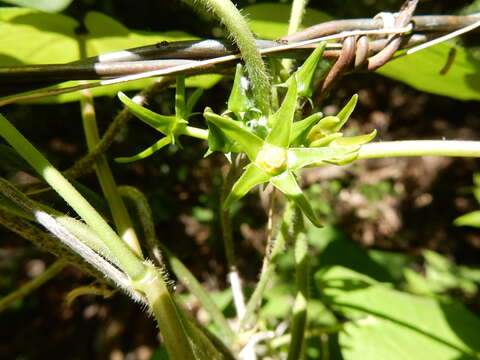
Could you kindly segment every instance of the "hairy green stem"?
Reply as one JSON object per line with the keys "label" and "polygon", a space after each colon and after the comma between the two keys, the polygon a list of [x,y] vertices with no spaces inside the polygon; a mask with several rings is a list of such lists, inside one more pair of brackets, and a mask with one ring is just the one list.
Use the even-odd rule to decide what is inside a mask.
{"label": "hairy green stem", "polygon": [[146,269],[144,265],[140,260],[118,236],[97,211],[92,207],[60,172],[52,166],[49,162],[16,128],[12,126],[4,116],[0,114],[0,134],[47,182],[85,221],[96,233],[118,260],[122,268],[133,280],[142,278],[145,274]]}
{"label": "hairy green stem", "polygon": [[[95,161],[95,168],[97,176],[105,198],[109,205],[116,229],[120,236],[136,255],[143,259],[142,251],[129,214],[121,197],[117,190],[117,186],[106,157],[104,154],[100,154]],[[100,141],[92,95],[89,90],[83,90],[80,103],[84,130],[89,151],[93,151]]]}
{"label": "hairy green stem", "polygon": [[166,269],[163,257],[164,253],[168,259],[170,266],[173,272],[179,280],[199,301],[212,318],[220,333],[220,337],[228,344],[232,344],[235,340],[235,336],[228,323],[223,315],[214,302],[211,297],[185,265],[172,253],[160,244],[155,234],[155,230],[152,213],[146,197],[141,191],[131,186],[122,186],[118,188],[122,195],[130,200],[134,203],[138,217],[142,227],[148,251],[150,256],[155,262],[159,266],[163,269]]}
{"label": "hairy green stem", "polygon": [[245,62],[246,68],[252,88],[255,104],[265,116],[268,116],[270,108],[270,80],[266,68],[259,51],[256,45],[254,36],[250,29],[246,20],[235,6],[230,0],[199,0],[206,8],[211,10],[220,20],[224,24],[236,43]]}
{"label": "hairy green stem", "polygon": [[4,310],[16,301],[28,295],[54,277],[64,269],[67,264],[64,260],[61,259],[56,261],[51,265],[41,274],[18,289],[6,296],[0,299],[0,312]]}

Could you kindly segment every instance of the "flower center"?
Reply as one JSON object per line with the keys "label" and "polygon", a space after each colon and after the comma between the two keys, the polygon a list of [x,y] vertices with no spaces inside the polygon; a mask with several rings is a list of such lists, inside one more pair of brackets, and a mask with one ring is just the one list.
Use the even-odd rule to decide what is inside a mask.
{"label": "flower center", "polygon": [[261,168],[271,175],[277,175],[281,173],[286,170],[287,164],[287,153],[286,149],[274,146],[269,145],[264,147],[258,154],[256,160],[256,164]]}

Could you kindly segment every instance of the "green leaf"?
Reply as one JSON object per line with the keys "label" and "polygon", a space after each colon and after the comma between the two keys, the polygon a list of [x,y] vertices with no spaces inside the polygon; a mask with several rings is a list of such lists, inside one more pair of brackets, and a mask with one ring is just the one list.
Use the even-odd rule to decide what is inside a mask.
{"label": "green leaf", "polygon": [[265,141],[270,144],[280,147],[285,148],[289,146],[292,131],[292,127],[295,113],[297,98],[297,84],[295,76],[293,76],[290,84],[289,84],[287,93],[280,108],[272,115],[268,118],[268,123],[272,128]]}
{"label": "green leaf", "polygon": [[200,88],[198,88],[194,90],[194,91],[187,100],[186,107],[186,111],[189,117],[190,115],[191,117],[194,108],[197,103],[199,99],[202,95],[204,93],[204,89]]}
{"label": "green leaf", "polygon": [[270,182],[281,191],[286,197],[295,202],[295,203],[313,224],[318,227],[322,227],[323,225],[317,217],[307,198],[306,198],[298,184],[292,172],[286,171],[285,172],[277,176],[270,179]]}
{"label": "green leaf", "polygon": [[307,135],[313,125],[317,123],[324,115],[320,112],[313,114],[302,120],[293,123],[291,138],[290,143],[292,147],[298,147],[305,144],[307,139]]}
{"label": "green leaf", "polygon": [[358,147],[346,146],[348,147],[330,147],[308,148],[290,148],[288,151],[288,168],[291,170],[296,170],[305,166],[321,162],[326,160],[338,158],[343,156],[354,152],[358,150]]}
{"label": "green leaf", "polygon": [[209,129],[208,136],[208,144],[209,148],[204,156],[205,157],[209,156],[213,152],[217,151],[221,152],[225,154],[230,153],[232,150],[233,144],[224,134],[218,127],[211,122],[207,122],[208,128]]}
{"label": "green leaf", "polygon": [[480,228],[480,211],[477,210],[463,215],[455,219],[453,223],[456,226],[469,226],[473,227]]}
{"label": "green leaf", "polygon": [[206,108],[204,114],[205,119],[209,122],[211,122],[219,128],[232,142],[234,141],[239,143],[243,152],[245,152],[251,161],[255,161],[257,155],[264,143],[262,139],[251,133],[236,121],[213,113],[210,108]]}
{"label": "green leaf", "polygon": [[[386,64],[376,71],[380,74],[403,82],[419,90],[463,100],[476,100],[480,99],[480,62],[471,53],[470,49],[448,43],[441,43],[418,52],[411,55],[400,57]],[[445,70],[451,60],[451,65],[445,74]],[[453,51],[455,55],[450,60]]]}
{"label": "green leaf", "polygon": [[174,128],[177,124],[178,119],[174,116],[167,116],[159,114],[147,109],[131,100],[131,99],[121,92],[119,92],[118,97],[120,100],[128,109],[132,113],[141,120],[153,128],[165,135],[171,135]]}
{"label": "green leaf", "polygon": [[[257,37],[267,39],[277,39],[287,34],[291,8],[291,4],[281,4],[272,2],[270,3],[265,3],[248,6],[243,9],[243,13],[248,17],[250,27]],[[332,19],[332,17],[320,11],[311,9],[307,9],[304,15],[302,23],[302,28],[307,27],[327,21]]]}
{"label": "green leaf", "polygon": [[364,275],[342,267],[332,267],[314,274],[317,287],[331,307],[349,319],[338,336],[344,360],[379,359],[399,360],[450,359],[478,359],[477,355],[480,348],[477,336],[480,330],[480,319],[458,304],[444,304],[431,297],[416,296],[395,290]]}
{"label": "green leaf", "polygon": [[253,105],[250,100],[250,98],[247,94],[247,89],[248,79],[244,75],[243,68],[241,64],[237,64],[236,69],[234,81],[230,95],[228,101],[228,109],[236,115],[239,120],[243,118],[243,114],[250,109]]}
{"label": "green leaf", "polygon": [[60,12],[67,8],[74,0],[2,0],[3,2],[15,5],[29,8],[39,10],[46,12]]}
{"label": "green leaf", "polygon": [[343,137],[343,133],[337,132],[338,133],[333,133],[319,138],[309,143],[309,147],[323,147],[327,146],[335,140]]}
{"label": "green leaf", "polygon": [[149,147],[141,152],[133,156],[129,157],[121,157],[115,158],[115,161],[119,163],[127,163],[136,161],[144,159],[150,156],[156,152],[172,142],[172,138],[170,137],[164,137],[158,141],[153,145]]}
{"label": "green leaf", "polygon": [[225,200],[224,204],[224,208],[228,208],[236,201],[240,199],[246,195],[250,189],[259,184],[268,181],[270,177],[267,173],[259,168],[254,164],[248,164],[243,173],[233,186],[231,191]]}
{"label": "green leaf", "polygon": [[[316,69],[322,57],[326,44],[326,42],[321,42],[317,47],[296,72],[297,81],[298,95],[308,98],[312,97],[313,89],[312,84]],[[290,81],[293,77],[288,80]]]}

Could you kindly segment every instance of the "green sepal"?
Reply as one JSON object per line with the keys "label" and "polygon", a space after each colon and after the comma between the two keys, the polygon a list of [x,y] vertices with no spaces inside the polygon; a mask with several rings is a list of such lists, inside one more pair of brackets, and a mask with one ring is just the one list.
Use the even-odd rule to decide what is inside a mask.
{"label": "green sepal", "polygon": [[267,173],[252,163],[247,165],[243,173],[233,186],[229,194],[225,200],[223,206],[224,208],[228,208],[236,201],[240,199],[246,195],[253,187],[264,182],[268,181],[270,177]]}
{"label": "green sepal", "polygon": [[167,116],[158,114],[136,103],[123,93],[119,91],[118,97],[123,104],[128,108],[128,110],[141,120],[147,124],[160,132],[165,135],[170,135],[177,124],[177,120],[176,116]]}
{"label": "green sepal", "polygon": [[321,42],[317,47],[296,72],[297,83],[298,95],[306,98],[310,98],[314,90],[312,86],[313,79],[318,65],[321,59],[326,46],[326,42]]}
{"label": "green sepal", "polygon": [[232,142],[238,143],[241,148],[241,151],[245,152],[251,161],[255,161],[257,155],[264,143],[262,139],[248,131],[247,129],[242,126],[240,122],[213,113],[211,109],[207,107],[204,112],[204,116],[207,121],[212,123],[220,129],[225,134],[227,139]]}
{"label": "green sepal", "polygon": [[318,112],[313,114],[302,120],[293,123],[290,144],[293,147],[298,147],[302,145],[306,145],[307,141],[307,136],[312,127],[324,116],[321,112]]}
{"label": "green sepal", "polygon": [[129,157],[119,157],[114,159],[115,162],[120,163],[127,163],[135,161],[144,159],[148,157],[165,146],[171,143],[171,141],[172,137],[164,137],[158,141],[154,144],[141,152],[133,156]]}
{"label": "green sepal", "polygon": [[322,224],[315,214],[315,213],[308,200],[303,193],[297,182],[293,173],[286,171],[280,175],[270,179],[270,182],[289,198],[291,200],[295,202],[295,203],[313,224],[318,227],[322,227]]}
{"label": "green sepal", "polygon": [[295,112],[297,101],[297,86],[295,77],[293,76],[282,104],[278,110],[268,118],[268,125],[272,128],[265,141],[276,146],[285,148],[289,146]]}
{"label": "green sepal", "polygon": [[296,170],[309,165],[324,162],[328,160],[335,160],[340,157],[347,155],[354,152],[358,151],[359,147],[347,146],[343,147],[337,146],[339,147],[330,147],[308,148],[292,148],[288,149],[287,155],[288,161],[288,170]]}
{"label": "green sepal", "polygon": [[204,156],[205,157],[209,156],[213,152],[217,151],[221,152],[225,154],[230,153],[233,147],[233,144],[215,124],[211,122],[207,122],[208,128],[209,129],[208,134],[208,149]]}
{"label": "green sepal", "polygon": [[320,139],[330,134],[338,132],[337,130],[338,126],[341,122],[340,118],[336,116],[327,116],[319,120],[320,121],[316,125],[311,128],[307,136],[308,141],[312,142],[318,139]]}
{"label": "green sepal", "polygon": [[377,133],[378,132],[374,129],[371,133],[352,137],[342,137],[337,139],[330,143],[333,145],[338,146],[356,146],[360,145],[365,144],[371,141],[376,137]]}
{"label": "green sepal", "polygon": [[349,164],[356,160],[358,157],[358,150],[360,148],[356,148],[358,149],[350,153],[345,155],[339,156],[341,157],[325,160],[322,162],[333,165],[341,166]]}
{"label": "green sepal", "polygon": [[338,132],[345,124],[348,120],[355,108],[358,100],[358,95],[354,94],[348,102],[336,116],[341,120],[340,122],[334,130],[334,132]]}
{"label": "green sepal", "polygon": [[341,138],[343,135],[343,133],[338,132],[340,133],[335,133],[327,135],[311,142],[309,145],[309,147],[323,147],[328,145],[337,139]]}
{"label": "green sepal", "polygon": [[227,104],[228,109],[236,115],[237,119],[242,120],[244,115],[253,105],[247,93],[246,85],[248,84],[248,79],[244,75],[243,68],[241,64],[237,64],[236,69],[234,82],[232,88]]}

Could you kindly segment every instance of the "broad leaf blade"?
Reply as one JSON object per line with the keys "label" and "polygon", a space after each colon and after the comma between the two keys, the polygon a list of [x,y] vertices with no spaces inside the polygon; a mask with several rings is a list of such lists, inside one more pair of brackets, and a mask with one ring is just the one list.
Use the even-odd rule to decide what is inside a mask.
{"label": "broad leaf blade", "polygon": [[320,163],[323,161],[330,160],[342,157],[349,154],[353,153],[359,149],[358,147],[348,146],[337,146],[335,147],[304,148],[290,148],[288,151],[288,167],[290,170],[294,170],[313,164]]}
{"label": "broad leaf blade", "polygon": [[303,193],[296,180],[294,174],[288,171],[286,171],[280,175],[270,179],[270,182],[281,191],[288,198],[294,202],[314,225],[318,227],[322,227],[323,225],[319,220],[316,215],[308,200]]}
{"label": "broad leaf blade", "polygon": [[480,330],[480,319],[458,304],[445,304],[432,297],[421,297],[398,291],[384,284],[375,281],[367,276],[342,267],[335,266],[315,274],[315,283],[329,305],[349,319],[340,333],[339,340],[343,357],[347,360],[376,359],[402,360],[406,359],[413,360],[436,359],[442,360],[459,359],[476,359],[480,348],[477,335]]}
{"label": "broad leaf blade", "polygon": [[29,8],[39,10],[46,12],[60,12],[67,8],[74,0],[2,0],[3,2],[15,5]]}
{"label": "broad leaf blade", "polygon": [[270,177],[267,173],[259,168],[253,164],[249,164],[245,169],[245,170],[235,184],[234,184],[230,193],[227,197],[223,206],[228,209],[234,202],[240,199],[246,195],[253,187],[259,184],[267,181]]}
{"label": "broad leaf blade", "polygon": [[297,99],[297,82],[295,76],[293,76],[282,104],[275,114],[271,115],[268,122],[272,129],[267,137],[265,141],[273,145],[284,148],[289,146],[295,112]]}

